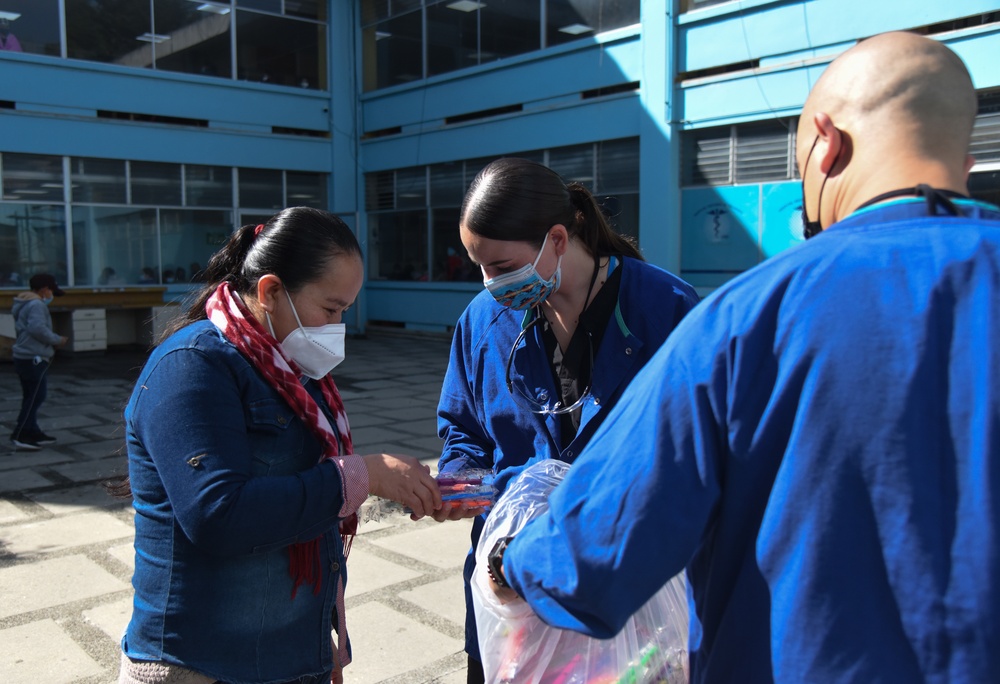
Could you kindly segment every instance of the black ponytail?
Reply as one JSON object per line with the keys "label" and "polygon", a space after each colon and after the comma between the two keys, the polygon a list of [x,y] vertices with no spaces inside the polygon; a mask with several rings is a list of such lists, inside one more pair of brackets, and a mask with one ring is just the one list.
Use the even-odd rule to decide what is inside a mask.
{"label": "black ponytail", "polygon": [[643,260],[642,256],[632,239],[614,232],[590,191],[582,184],[574,182],[567,185],[559,175],[544,165],[527,159],[511,157],[494,160],[478,173],[464,198],[460,221],[473,233],[487,239],[531,242],[539,247],[553,225],[563,224],[571,236],[581,240],[591,254],[597,257],[619,254]]}

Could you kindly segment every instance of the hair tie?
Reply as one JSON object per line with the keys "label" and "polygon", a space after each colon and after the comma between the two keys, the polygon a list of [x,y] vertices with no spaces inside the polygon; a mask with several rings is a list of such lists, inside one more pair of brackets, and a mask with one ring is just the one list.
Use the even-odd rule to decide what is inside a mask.
{"label": "hair tie", "polygon": [[264,224],[259,224],[254,228],[254,233],[255,237],[259,236],[264,227]]}

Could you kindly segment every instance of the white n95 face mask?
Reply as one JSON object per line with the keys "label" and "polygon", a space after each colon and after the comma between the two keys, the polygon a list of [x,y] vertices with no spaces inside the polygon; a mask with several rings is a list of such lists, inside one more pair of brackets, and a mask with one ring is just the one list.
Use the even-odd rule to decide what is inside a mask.
{"label": "white n95 face mask", "polygon": [[[280,344],[285,354],[295,362],[307,377],[318,380],[326,376],[340,363],[345,359],[345,340],[346,326],[342,324],[329,324],[318,327],[304,327],[301,323],[289,294],[284,290],[298,325]],[[276,339],[270,317],[266,314],[271,333]]]}

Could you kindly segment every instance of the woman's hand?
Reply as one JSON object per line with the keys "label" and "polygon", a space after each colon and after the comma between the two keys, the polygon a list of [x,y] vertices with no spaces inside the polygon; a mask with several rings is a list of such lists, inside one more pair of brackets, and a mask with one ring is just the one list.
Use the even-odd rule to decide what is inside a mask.
{"label": "woman's hand", "polygon": [[434,520],[439,522],[459,520],[469,518],[476,517],[483,514],[487,509],[484,507],[470,507],[464,502],[454,506],[448,505],[436,510],[431,514]]}
{"label": "woman's hand", "polygon": [[363,459],[368,470],[370,494],[398,502],[411,509],[411,519],[417,520],[440,509],[442,504],[439,488],[436,481],[430,474],[430,468],[412,457],[401,455],[382,454],[364,454]]}

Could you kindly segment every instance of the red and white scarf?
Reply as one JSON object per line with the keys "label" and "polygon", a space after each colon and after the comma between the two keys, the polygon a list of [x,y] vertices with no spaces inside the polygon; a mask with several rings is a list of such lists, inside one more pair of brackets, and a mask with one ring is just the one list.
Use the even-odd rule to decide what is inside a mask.
{"label": "red and white scarf", "polygon": [[[239,297],[234,294],[227,282],[222,282],[207,301],[206,310],[209,319],[222,333],[254,366],[305,423],[325,448],[319,460],[332,459],[340,469],[344,492],[340,529],[346,559],[358,525],[357,509],[368,495],[367,470],[357,457],[353,457],[353,446],[347,417],[339,391],[329,375],[318,381],[325,401],[334,418],[337,430],[333,430],[326,416],[300,382],[300,372],[296,364],[284,354],[274,337],[265,330]],[[307,582],[313,584],[314,593],[319,594],[322,578],[319,537],[308,542],[296,543],[289,548],[290,560],[289,571],[294,581],[292,599],[300,585]],[[340,666],[348,664],[344,615],[343,587],[338,575],[337,605]]]}

